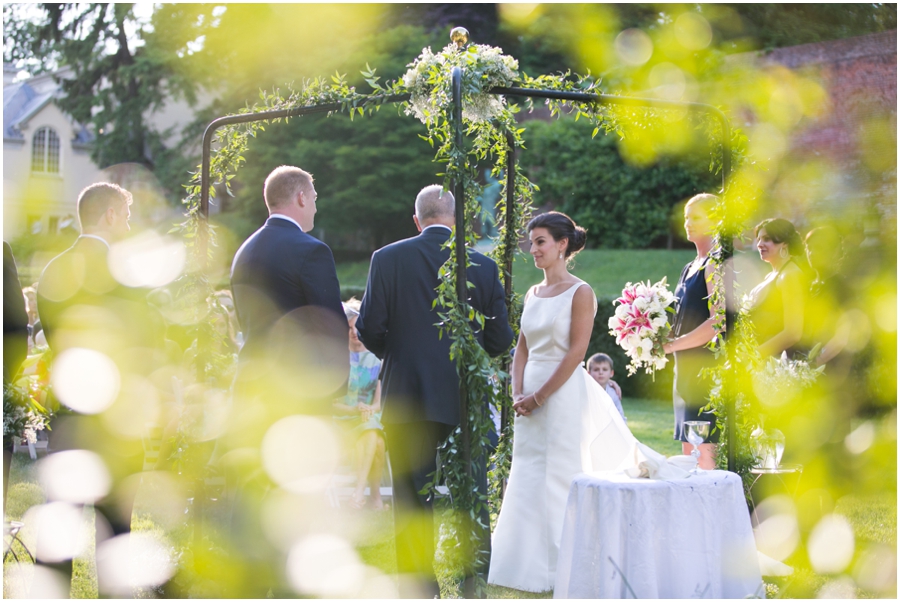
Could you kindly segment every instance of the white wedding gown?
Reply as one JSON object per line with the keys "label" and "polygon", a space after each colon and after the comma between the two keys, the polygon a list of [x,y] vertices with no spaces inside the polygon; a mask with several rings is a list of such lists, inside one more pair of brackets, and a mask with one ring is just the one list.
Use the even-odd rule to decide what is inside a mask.
{"label": "white wedding gown", "polygon": [[[568,493],[573,477],[582,472],[623,469],[633,465],[637,443],[608,395],[589,375],[583,366],[579,366],[565,383],[529,416],[515,416],[514,440],[510,478],[492,540],[492,553],[488,579],[489,583],[531,592],[541,592],[553,589]],[[576,289],[587,284],[582,282],[554,297],[542,298],[531,295],[526,301],[520,324],[529,349],[524,373],[522,393],[527,395],[542,386],[549,378],[569,348],[573,299]]]}

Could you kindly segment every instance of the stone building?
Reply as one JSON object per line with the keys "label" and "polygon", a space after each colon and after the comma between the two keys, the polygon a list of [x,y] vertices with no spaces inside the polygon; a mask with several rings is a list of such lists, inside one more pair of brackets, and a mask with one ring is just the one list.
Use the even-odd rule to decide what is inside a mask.
{"label": "stone building", "polygon": [[3,127],[3,237],[8,240],[26,232],[37,233],[55,233],[67,226],[78,227],[75,218],[75,203],[79,190],[100,179],[100,171],[91,160],[89,146],[94,137],[86,128],[63,113],[55,103],[60,88],[50,73],[15,82],[17,70],[4,63]]}

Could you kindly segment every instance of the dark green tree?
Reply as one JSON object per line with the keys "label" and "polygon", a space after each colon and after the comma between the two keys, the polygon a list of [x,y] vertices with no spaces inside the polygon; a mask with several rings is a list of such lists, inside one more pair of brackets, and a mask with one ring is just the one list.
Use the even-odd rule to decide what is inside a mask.
{"label": "dark green tree", "polygon": [[820,3],[806,4],[792,3],[788,4],[778,3],[723,4],[739,14],[742,36],[756,40],[759,48],[766,49],[846,38],[897,29],[897,5],[893,3]]}
{"label": "dark green tree", "polygon": [[[237,177],[246,185],[236,195],[235,203],[227,202],[233,215],[222,217],[239,238],[263,222],[266,212],[261,197],[261,184],[270,170],[282,164],[298,165],[314,174],[320,201],[316,224],[319,234],[335,248],[355,250],[365,254],[385,244],[416,233],[412,218],[414,197],[423,186],[441,181],[435,174],[443,169],[433,161],[433,149],[419,137],[426,133],[425,126],[413,117],[398,113],[397,106],[387,105],[371,117],[356,116],[352,123],[347,115],[299,118],[268,128],[250,144],[246,165]],[[426,46],[439,47],[442,41],[415,26],[399,26],[368,38],[359,46],[366,50],[348,60],[347,78],[361,89],[369,88],[360,73],[369,64],[378,66],[377,74],[383,81],[400,77],[411,60]]]}
{"label": "dark green tree", "polygon": [[634,248],[665,247],[670,241],[672,215],[675,205],[700,192],[717,191],[721,186],[721,178],[708,172],[708,162],[663,159],[648,167],[636,167],[623,160],[618,151],[616,137],[600,135],[591,139],[592,125],[568,118],[553,122],[529,121],[525,135],[527,147],[520,158],[530,177],[542,189],[535,198],[536,204],[549,204],[566,213],[588,230],[588,246],[596,248]]}
{"label": "dark green tree", "polygon": [[[450,26],[469,26],[474,42],[498,45],[520,60],[521,70],[532,75],[566,70],[584,71],[582,50],[597,36],[612,35],[626,27],[657,28],[684,10],[698,10],[711,22],[716,46],[727,52],[811,42],[882,31],[896,27],[896,6],[883,4],[819,5],[750,4],[710,5],[536,5],[534,17],[519,21],[509,18],[511,5],[389,5],[157,4],[148,18],[128,4],[73,4],[4,5],[4,59],[35,73],[68,65],[74,77],[63,82],[62,108],[79,121],[91,125],[96,137],[92,156],[101,167],[130,160],[151,167],[176,203],[189,170],[199,162],[199,135],[212,117],[237,111],[264,91],[341,71],[362,90],[366,87],[359,73],[369,63],[384,80],[400,76],[423,46],[444,47]],[[418,187],[431,181],[440,167],[430,162],[430,150],[418,137],[422,125],[386,106],[375,118],[362,118],[351,127],[347,118],[298,120],[271,128],[251,145],[247,166],[235,179],[236,201],[218,196],[236,238],[248,234],[261,219],[260,185],[268,169],[291,161],[313,170],[325,195],[318,224],[338,247],[371,248],[412,233],[408,204]],[[192,101],[203,85],[216,96],[212,106],[198,114],[194,127],[173,136],[153,129],[147,116],[172,97]],[[621,228],[618,235],[592,244],[643,246],[659,243],[666,219],[657,213],[639,218],[633,235]],[[564,200],[573,190],[590,189],[593,179],[577,185],[570,173],[553,176],[572,183],[567,190],[547,180],[544,191]],[[603,74],[603,91],[643,90],[641,81],[622,80],[612,72]],[[608,31],[592,30],[605,17]],[[611,143],[594,140],[591,152]],[[537,154],[534,142],[525,159]],[[547,167],[561,166],[546,156]],[[565,206],[578,207],[573,196]]]}

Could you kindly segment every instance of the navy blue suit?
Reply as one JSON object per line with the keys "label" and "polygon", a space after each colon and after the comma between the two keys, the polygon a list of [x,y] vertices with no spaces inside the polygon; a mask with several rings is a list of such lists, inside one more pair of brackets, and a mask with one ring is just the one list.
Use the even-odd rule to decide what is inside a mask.
{"label": "navy blue suit", "polygon": [[[434,472],[436,449],[459,423],[459,381],[455,364],[449,357],[451,340],[446,336],[439,338],[437,307],[433,309],[440,268],[449,257],[449,250],[441,248],[450,237],[450,229],[430,226],[418,236],[388,245],[373,254],[365,294],[356,327],[365,346],[383,360],[382,373],[383,422],[385,430],[393,480],[393,496],[398,571],[416,580],[418,587],[406,588],[407,580],[401,579],[401,597],[431,597],[439,592],[432,565],[434,555],[432,500],[417,493],[431,481],[430,474]],[[508,350],[514,337],[508,319],[504,293],[496,264],[484,255],[470,251],[471,266],[467,271],[467,280],[475,286],[469,289],[469,303],[486,317],[484,330],[475,329],[478,341],[490,355],[496,356]]]}
{"label": "navy blue suit", "polygon": [[[89,348],[103,353],[116,364],[125,382],[129,375],[148,376],[162,364],[165,326],[160,313],[147,302],[147,290],[127,287],[116,281],[108,266],[109,247],[104,241],[88,236],[81,236],[67,250],[50,261],[41,274],[37,291],[38,310],[48,345],[57,357],[70,348]],[[51,453],[74,450],[89,450],[100,454],[113,479],[113,492],[94,504],[100,525],[105,517],[115,535],[130,532],[134,489],[127,486],[129,478],[141,473],[144,455],[141,440],[118,433],[109,420],[113,413],[83,415],[61,407],[52,422]],[[72,579],[72,559],[50,565]],[[123,387],[113,407],[123,407],[127,389]]]}
{"label": "navy blue suit", "polygon": [[[356,327],[366,348],[383,360],[382,377],[383,424],[429,421],[456,426],[459,422],[458,379],[455,364],[449,360],[450,338],[438,336],[438,308],[432,308],[439,282],[438,272],[449,256],[449,250],[441,248],[451,234],[447,228],[429,227],[416,237],[396,242],[375,252],[372,257],[366,290]],[[467,271],[467,280],[476,286],[469,289],[471,305],[486,316],[484,330],[476,330],[478,341],[492,357],[509,350],[513,335],[508,323],[504,291],[500,282],[497,264],[482,254],[470,250],[471,267]]]}
{"label": "navy blue suit", "polygon": [[[3,245],[3,364],[3,376],[4,382],[14,378],[27,355],[28,339],[28,316],[26,311],[25,302],[18,276],[16,264],[9,244],[4,240]],[[6,491],[4,488],[4,509]]]}
{"label": "navy blue suit", "polygon": [[[326,244],[301,230],[296,223],[277,217],[271,217],[242,244],[234,257],[231,273],[231,287],[244,341],[239,358],[233,391],[236,425],[220,443],[225,449],[258,448],[266,431],[282,417],[296,414],[330,416],[334,398],[344,393],[349,370],[348,325],[341,303],[339,286],[332,253]],[[229,482],[241,483],[233,489],[231,533],[242,550],[243,558],[257,577],[254,586],[247,593],[252,597],[265,597],[268,589],[281,587],[278,566],[281,553],[259,534],[265,529],[260,522],[261,506],[271,486],[256,463],[239,465],[231,465],[225,475]],[[298,456],[291,461],[302,463],[309,460]]]}

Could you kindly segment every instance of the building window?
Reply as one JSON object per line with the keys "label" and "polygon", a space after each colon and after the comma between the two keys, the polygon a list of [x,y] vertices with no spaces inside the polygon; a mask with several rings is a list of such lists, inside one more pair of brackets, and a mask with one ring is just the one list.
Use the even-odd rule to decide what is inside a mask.
{"label": "building window", "polygon": [[33,138],[32,161],[32,172],[43,173],[59,173],[60,161],[60,141],[58,136],[52,128],[46,127],[42,127],[35,133]]}

